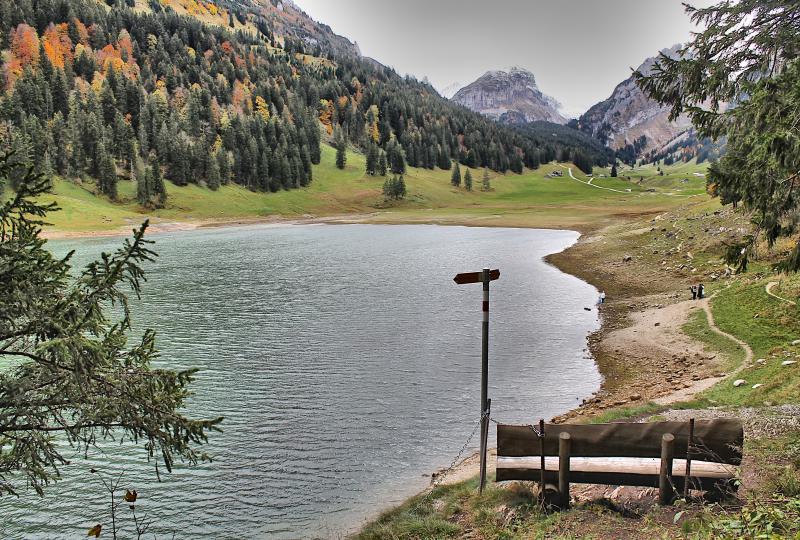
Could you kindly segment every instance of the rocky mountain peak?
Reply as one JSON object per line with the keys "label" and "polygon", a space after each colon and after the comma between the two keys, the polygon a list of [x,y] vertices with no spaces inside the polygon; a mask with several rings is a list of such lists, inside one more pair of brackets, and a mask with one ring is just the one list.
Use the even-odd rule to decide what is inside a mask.
{"label": "rocky mountain peak", "polygon": [[[674,121],[669,121],[669,107],[661,105],[644,94],[631,76],[616,86],[609,98],[596,104],[578,119],[578,128],[599,139],[612,148],[617,149],[630,145],[635,145],[639,154],[662,146],[688,130],[691,126],[689,119],[683,115]],[[646,75],[651,72],[658,57],[647,58],[637,69]],[[676,57],[682,45],[678,44],[660,51],[671,57]]]}
{"label": "rocky mountain peak", "polygon": [[475,81],[456,92],[452,99],[453,101],[493,119],[508,123],[524,123],[542,120],[562,124],[568,120],[559,112],[560,104],[553,98],[542,93],[538,87],[533,73],[516,65],[506,71],[498,70],[488,71]]}

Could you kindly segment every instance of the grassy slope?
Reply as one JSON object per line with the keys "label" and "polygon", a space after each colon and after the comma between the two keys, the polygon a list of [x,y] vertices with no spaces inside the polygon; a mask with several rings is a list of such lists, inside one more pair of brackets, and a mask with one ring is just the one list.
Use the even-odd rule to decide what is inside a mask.
{"label": "grassy slope", "polygon": [[[563,169],[560,165],[550,164],[521,175],[491,175],[492,191],[480,191],[483,170],[473,170],[474,190],[456,189],[450,185],[450,171],[418,169],[410,169],[406,176],[408,195],[406,200],[395,204],[385,203],[381,193],[384,178],[364,176],[364,156],[350,151],[346,170],[338,170],[334,165],[335,152],[324,144],[321,164],[314,169],[314,180],[308,188],[270,194],[253,193],[239,186],[225,186],[216,192],[194,185],[179,187],[168,183],[168,208],[146,213],[135,201],[135,184],[124,179],[119,182],[120,202],[115,203],[94,194],[95,187],[91,182],[81,185],[62,179],[55,179],[54,199],[63,210],[52,215],[53,230],[74,232],[111,230],[134,225],[149,217],[155,222],[194,221],[227,221],[239,219],[278,217],[286,218],[317,217],[353,214],[373,223],[428,222],[478,225],[542,227],[568,227],[584,230],[601,226],[624,217],[658,212],[684,202],[687,195],[702,193],[703,179],[692,177],[691,192],[675,196],[676,183],[669,179],[654,193],[623,179],[596,179],[597,184],[622,190],[632,189],[631,193],[617,193],[584,185],[569,178],[546,178],[550,171]],[[587,179],[573,167],[574,174],[581,179]]]}

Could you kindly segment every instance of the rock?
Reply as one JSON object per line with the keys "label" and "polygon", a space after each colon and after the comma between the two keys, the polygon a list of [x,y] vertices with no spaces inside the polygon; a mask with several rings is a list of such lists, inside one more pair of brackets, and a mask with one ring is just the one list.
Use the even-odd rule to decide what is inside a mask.
{"label": "rock", "polygon": [[567,119],[558,112],[557,102],[552,98],[542,93],[538,87],[534,75],[528,71],[514,66],[510,71],[489,71],[472,83],[461,89],[451,99],[457,103],[495,120],[508,123],[524,123],[542,120],[559,124],[567,124]]}
{"label": "rock", "polygon": [[662,324],[660,322],[656,322],[655,324],[654,322],[654,326],[658,327],[659,326]]}
{"label": "rock", "polygon": [[791,343],[793,346],[800,345],[800,340],[795,340]]}
{"label": "rock", "polygon": [[761,383],[757,383],[752,386],[752,389],[756,389],[763,386],[763,384]]}
{"label": "rock", "polygon": [[641,394],[635,393],[637,394],[632,394],[629,399],[631,400],[629,401],[638,401],[642,399],[642,398]]}
{"label": "rock", "polygon": [[733,382],[733,384],[734,387],[739,387],[747,383],[746,382],[744,379],[739,379]]}
{"label": "rock", "polygon": [[626,255],[623,257],[623,261],[626,262],[630,262],[632,260],[632,256],[630,255]]}
{"label": "rock", "polygon": [[784,366],[789,366],[793,365],[797,363],[797,361],[791,360],[785,360],[787,361],[783,361],[781,365]]}
{"label": "rock", "polygon": [[766,364],[766,360],[762,358],[756,361],[758,365],[759,364],[762,365]]}

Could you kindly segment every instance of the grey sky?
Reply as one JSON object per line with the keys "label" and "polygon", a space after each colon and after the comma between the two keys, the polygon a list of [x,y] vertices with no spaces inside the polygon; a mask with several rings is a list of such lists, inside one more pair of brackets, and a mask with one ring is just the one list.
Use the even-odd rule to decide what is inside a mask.
{"label": "grey sky", "polygon": [[[519,65],[533,72],[542,91],[558,99],[567,115],[578,115],[595,103],[608,97],[616,85],[630,75],[630,69],[661,49],[686,40],[693,28],[679,0],[295,0],[296,4],[317,20],[329,25],[337,33],[359,43],[363,54],[372,57],[404,74],[427,78],[440,90],[456,82],[466,85],[488,70]],[[697,0],[690,3],[699,7],[714,4],[714,0]]]}

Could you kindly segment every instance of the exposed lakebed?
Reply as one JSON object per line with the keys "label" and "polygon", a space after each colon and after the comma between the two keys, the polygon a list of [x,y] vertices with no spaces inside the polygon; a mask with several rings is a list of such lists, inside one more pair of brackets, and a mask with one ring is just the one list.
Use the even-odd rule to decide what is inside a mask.
{"label": "exposed lakebed", "polygon": [[[159,258],[149,269],[141,300],[133,303],[135,329],[155,328],[163,365],[200,368],[189,410],[194,416],[224,416],[223,433],[213,434],[208,448],[215,462],[163,474],[159,484],[142,450],[105,444],[106,456],[96,453],[63,469],[64,480],[48,488],[43,500],[30,493],[0,499],[0,523],[4,538],[77,538],[96,523],[106,523],[108,500],[88,468],[126,472],[122,485],[139,490],[139,510],[155,520],[150,532],[178,538],[282,538],[337,537],[357,527],[364,519],[422,489],[430,480],[422,475],[449,464],[479,419],[481,285],[456,286],[451,279],[456,273],[489,267],[501,269],[501,280],[492,283],[491,308],[490,390],[493,418],[525,424],[570,410],[599,386],[600,376],[586,350],[586,335],[598,327],[595,288],[546,264],[542,258],[573,243],[579,234],[568,231],[423,226],[312,225],[239,227],[154,235]],[[76,248],[75,262],[83,264],[102,251],[114,250],[122,240],[105,238],[50,242],[58,255]]]}

